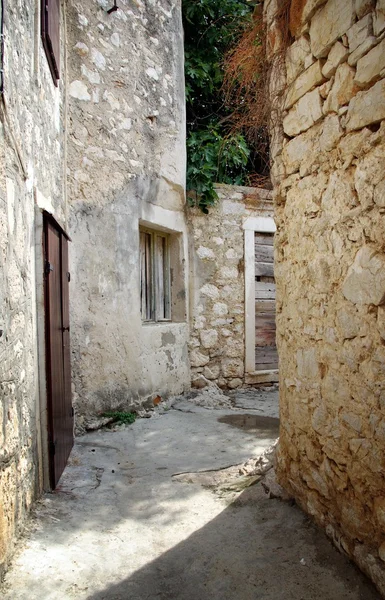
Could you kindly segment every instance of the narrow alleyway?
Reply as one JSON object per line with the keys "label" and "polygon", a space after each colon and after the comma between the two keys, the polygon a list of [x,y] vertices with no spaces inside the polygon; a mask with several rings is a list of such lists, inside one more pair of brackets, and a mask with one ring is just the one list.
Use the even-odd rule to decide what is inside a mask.
{"label": "narrow alleyway", "polygon": [[[277,391],[250,394],[240,392],[233,397],[234,408],[206,408],[186,399],[148,419],[139,419],[132,425],[114,430],[101,430],[78,438],[68,466],[56,492],[47,496],[38,504],[29,534],[23,542],[6,579],[1,597],[5,600],[172,600],[374,600],[380,598],[373,587],[358,570],[333,548],[322,532],[318,531],[297,507],[278,499],[269,499],[260,482],[236,494],[221,485],[214,490],[215,470],[243,463],[250,457],[258,457],[277,437]],[[192,474],[208,470],[203,478]]]}

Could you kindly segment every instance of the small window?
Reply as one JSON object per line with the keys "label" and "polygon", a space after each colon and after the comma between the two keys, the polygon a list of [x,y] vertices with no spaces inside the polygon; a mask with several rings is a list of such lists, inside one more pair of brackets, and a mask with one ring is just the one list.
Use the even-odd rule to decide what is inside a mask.
{"label": "small window", "polygon": [[57,81],[60,77],[60,0],[41,0],[41,35],[50,70],[55,84],[57,87]]}
{"label": "small window", "polygon": [[144,229],[140,229],[140,258],[141,280],[141,313],[143,321],[166,321],[171,319],[170,286],[170,267],[169,236],[161,232]]}

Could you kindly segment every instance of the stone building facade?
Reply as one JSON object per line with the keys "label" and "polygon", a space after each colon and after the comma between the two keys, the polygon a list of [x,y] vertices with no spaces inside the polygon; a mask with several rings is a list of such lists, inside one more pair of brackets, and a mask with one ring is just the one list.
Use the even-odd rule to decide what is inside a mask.
{"label": "stone building facade", "polygon": [[[283,76],[286,84],[280,114],[281,128],[275,119],[272,135],[274,199],[276,224],[277,336],[280,358],[281,433],[278,458],[278,478],[308,513],[325,529],[336,545],[349,555],[375,582],[381,592],[385,594],[385,436],[384,318],[385,310],[385,219],[385,4],[383,0],[309,0],[302,2],[292,1],[290,15],[290,30],[293,40],[287,49],[285,75],[282,70],[273,72],[273,87]],[[270,36],[270,47],[279,40],[279,24],[274,20],[278,4],[265,1],[265,13],[269,31],[278,35]]]}
{"label": "stone building facade", "polygon": [[[188,306],[185,291],[188,287],[188,249],[184,211],[185,199],[185,118],[182,27],[180,0],[158,0],[150,2],[121,3],[119,10],[109,15],[106,2],[68,2],[67,12],[69,60],[68,75],[69,118],[68,167],[68,186],[70,202],[71,261],[73,270],[71,307],[74,399],[79,427],[87,423],[90,417],[106,409],[135,409],[146,401],[151,404],[153,394],[162,396],[183,392],[190,384],[187,352],[188,330]],[[169,237],[171,280],[171,319],[145,322],[141,319],[139,235],[139,227],[165,232]]]}
{"label": "stone building facade", "polygon": [[21,0],[14,3],[8,3],[3,15],[4,29],[3,95],[0,101],[1,124],[0,131],[0,389],[0,577],[11,550],[15,532],[20,526],[31,504],[42,489],[43,481],[41,433],[41,403],[39,369],[39,350],[37,333],[43,302],[42,227],[42,209],[49,211],[66,227],[68,215],[65,188],[65,145],[64,84],[62,80],[55,88],[40,38],[39,16],[35,1]]}
{"label": "stone building facade", "polygon": [[[258,228],[258,222],[270,225],[270,230],[274,232],[273,209],[271,192],[263,189],[237,186],[217,185],[218,200],[206,216],[199,208],[189,208],[188,215],[190,230],[190,273],[191,335],[189,340],[192,386],[206,386],[209,380],[224,389],[233,389],[249,384],[276,380],[277,374],[255,375],[255,303],[254,280],[254,233]],[[250,346],[251,363],[250,369],[245,355]],[[247,295],[251,295],[249,308],[245,304]],[[251,237],[251,254],[248,250],[248,237]]]}
{"label": "stone building facade", "polygon": [[46,359],[47,312],[44,304],[45,270],[43,244],[43,219],[49,218],[70,235],[70,316],[74,407],[79,428],[83,430],[90,418],[107,409],[131,410],[151,402],[154,394],[164,396],[184,391],[190,384],[187,344],[188,330],[188,251],[184,185],[185,169],[185,123],[181,3],[177,0],[120,1],[118,11],[107,12],[111,5],[105,0],[58,0],[50,3],[58,27],[45,50],[42,39],[42,0],[20,0],[2,5],[4,22],[4,91],[0,100],[0,390],[0,577],[11,555],[14,539],[35,497],[50,486],[49,469],[56,442],[47,438],[48,409]]}

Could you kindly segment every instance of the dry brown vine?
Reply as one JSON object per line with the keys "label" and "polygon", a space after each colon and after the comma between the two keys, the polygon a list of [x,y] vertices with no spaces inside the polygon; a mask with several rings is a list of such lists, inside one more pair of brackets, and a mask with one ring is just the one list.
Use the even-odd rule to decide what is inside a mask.
{"label": "dry brown vine", "polygon": [[[273,75],[279,73],[284,66],[286,51],[292,40],[290,32],[290,16],[291,0],[277,0],[277,8],[269,20],[269,27],[264,19],[262,4],[257,5],[254,11],[252,21],[242,32],[235,47],[226,55],[224,65],[224,81],[223,88],[227,105],[234,107],[231,117],[232,132],[242,132],[257,151],[263,162],[269,163],[269,151],[268,130],[281,115],[282,97],[285,89],[280,85],[274,85]],[[269,177],[251,173],[250,178],[252,185],[269,186]]]}

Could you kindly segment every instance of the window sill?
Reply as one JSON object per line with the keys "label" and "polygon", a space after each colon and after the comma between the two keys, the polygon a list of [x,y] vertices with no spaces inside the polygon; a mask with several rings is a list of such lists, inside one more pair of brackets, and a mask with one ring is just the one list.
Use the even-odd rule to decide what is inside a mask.
{"label": "window sill", "polygon": [[146,327],[157,326],[170,326],[174,325],[187,324],[187,320],[180,321],[168,320],[164,320],[162,321],[142,321],[142,326]]}

